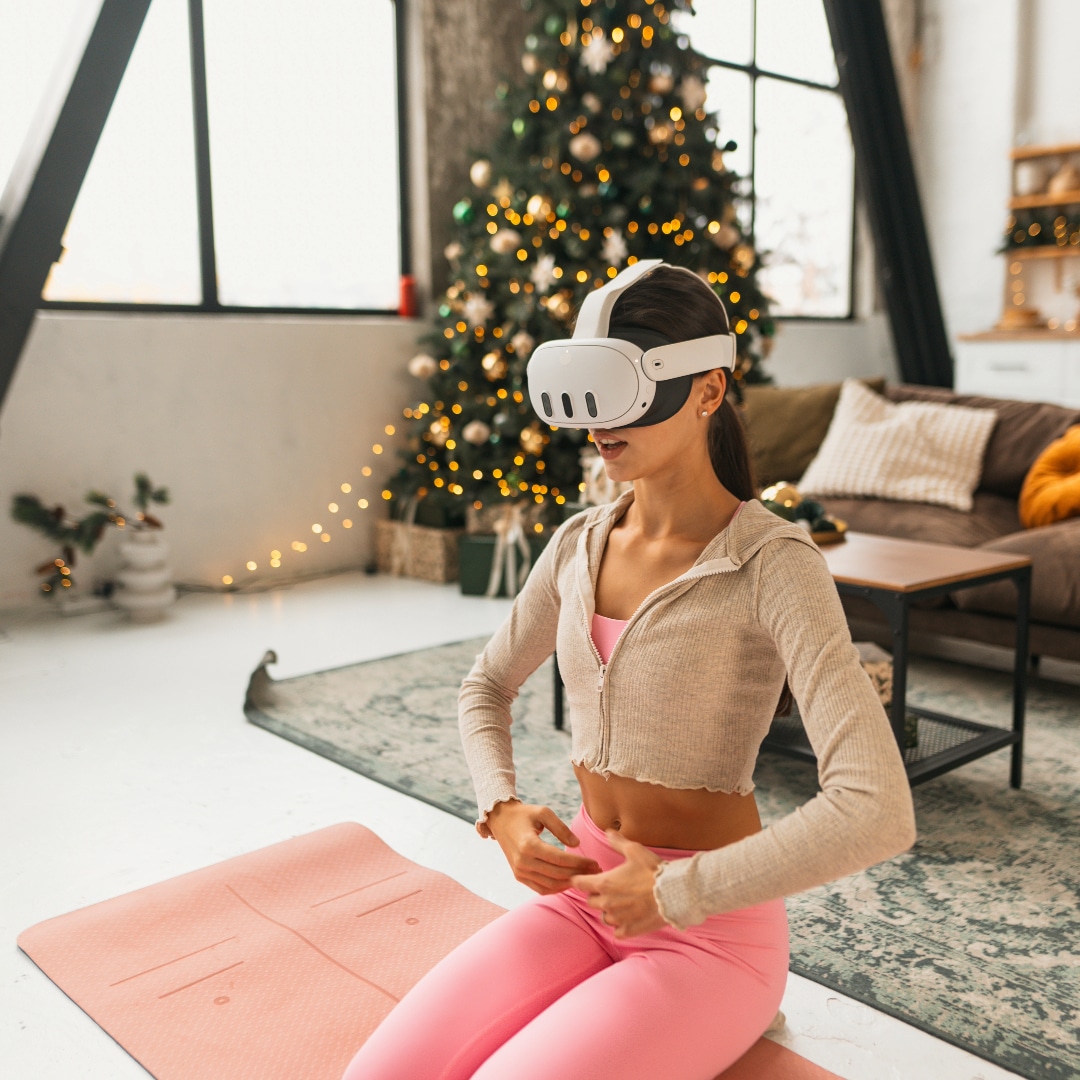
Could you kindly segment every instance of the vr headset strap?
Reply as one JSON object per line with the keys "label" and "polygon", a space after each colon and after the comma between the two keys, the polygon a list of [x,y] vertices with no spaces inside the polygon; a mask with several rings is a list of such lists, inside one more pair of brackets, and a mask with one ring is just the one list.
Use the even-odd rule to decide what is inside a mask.
{"label": "vr headset strap", "polygon": [[575,325],[574,338],[603,338],[608,336],[608,328],[613,307],[620,294],[646,273],[663,262],[660,258],[639,261],[621,272],[605,286],[589,293],[582,304]]}
{"label": "vr headset strap", "polygon": [[735,335],[728,333],[657,346],[645,352],[641,360],[642,370],[646,377],[655,382],[665,381],[722,367],[733,370],[736,353],[736,342]]}

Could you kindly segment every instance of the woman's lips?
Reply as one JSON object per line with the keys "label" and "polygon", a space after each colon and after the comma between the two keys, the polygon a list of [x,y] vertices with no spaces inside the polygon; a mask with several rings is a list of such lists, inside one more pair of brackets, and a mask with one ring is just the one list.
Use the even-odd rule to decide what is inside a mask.
{"label": "woman's lips", "polygon": [[603,460],[608,461],[614,460],[620,455],[628,443],[620,441],[609,447],[599,440],[595,440],[599,453]]}

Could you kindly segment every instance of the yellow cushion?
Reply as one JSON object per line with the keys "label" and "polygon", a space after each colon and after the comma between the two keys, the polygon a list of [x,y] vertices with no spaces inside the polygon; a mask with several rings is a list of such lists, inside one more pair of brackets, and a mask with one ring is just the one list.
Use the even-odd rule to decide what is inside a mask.
{"label": "yellow cushion", "polygon": [[1033,463],[1024,480],[1019,499],[1019,517],[1026,529],[1046,525],[1075,516],[1080,516],[1080,425],[1074,425],[1067,430],[1063,436],[1050,443]]}

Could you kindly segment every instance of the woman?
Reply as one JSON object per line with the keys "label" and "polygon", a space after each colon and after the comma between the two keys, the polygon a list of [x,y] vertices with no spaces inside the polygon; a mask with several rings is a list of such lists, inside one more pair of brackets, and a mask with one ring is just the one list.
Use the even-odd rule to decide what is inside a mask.
{"label": "woman", "polygon": [[[545,548],[506,620],[477,659],[460,692],[460,728],[478,796],[480,835],[496,838],[517,878],[541,895],[502,916],[455,950],[418,983],[363,1047],[345,1075],[347,1080],[710,1080],[744,1054],[775,1017],[789,966],[785,896],[854,872],[909,848],[915,838],[911,797],[899,752],[881,704],[859,662],[836,590],[820,552],[802,529],[775,516],[757,501],[741,421],[727,397],[728,375],[720,368],[688,378],[686,402],[665,420],[591,432],[612,480],[635,482],[614,504],[592,508],[565,521]],[[583,806],[570,826],[547,807],[520,802],[514,784],[509,710],[521,684],[557,646],[573,728],[572,758]],[[621,293],[611,314],[610,336],[631,338],[643,330],[672,342],[729,332],[725,309],[710,288],[688,271],[660,265]],[[752,769],[774,713],[785,711],[793,691],[818,760],[821,793],[763,831],[753,796]],[[545,830],[565,847],[543,840]]]}

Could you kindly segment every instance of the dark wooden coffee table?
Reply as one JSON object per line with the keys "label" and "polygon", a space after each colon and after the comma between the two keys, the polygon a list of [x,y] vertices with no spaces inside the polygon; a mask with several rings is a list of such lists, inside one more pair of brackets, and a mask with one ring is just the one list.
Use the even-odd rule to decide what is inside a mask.
{"label": "dark wooden coffee table", "polygon": [[[893,692],[890,718],[911,784],[923,782],[1000,748],[1012,746],[1010,785],[1015,788],[1021,787],[1028,650],[1031,558],[943,544],[848,532],[845,541],[821,547],[839,593],[865,597],[883,612],[893,639]],[[909,612],[912,602],[1003,579],[1013,580],[1018,598],[1014,647],[1012,728],[1006,729],[955,716],[906,705]],[[815,760],[799,716],[776,718],[762,746],[799,757]],[[905,720],[911,715],[917,720],[917,746],[905,747]]]}
{"label": "dark wooden coffee table", "polygon": [[[1006,746],[1012,746],[1010,785],[1015,788],[1021,787],[1026,691],[1031,574],[1031,558],[941,544],[848,532],[844,541],[821,546],[838,591],[870,599],[884,614],[891,632],[893,647],[893,690],[890,718],[911,784],[923,782]],[[906,704],[909,612],[912,601],[945,595],[954,591],[1006,578],[1012,580],[1018,593],[1013,674],[1013,713],[1011,730]],[[776,717],[762,747],[809,760],[816,760],[796,709],[790,717]],[[564,726],[563,686],[555,658],[555,726],[560,729]],[[916,746],[905,747],[905,722],[910,715],[916,719],[918,737]]]}

